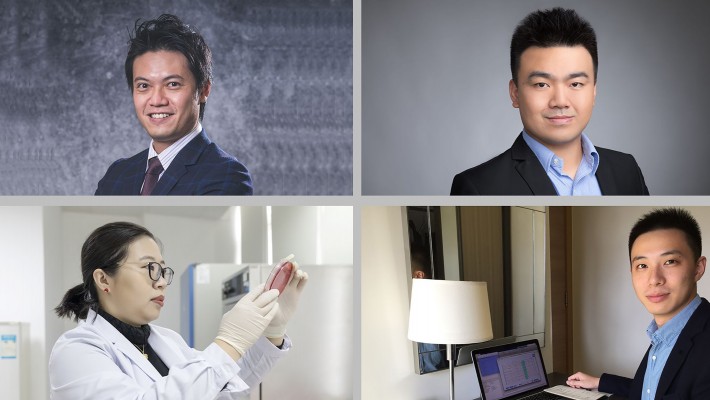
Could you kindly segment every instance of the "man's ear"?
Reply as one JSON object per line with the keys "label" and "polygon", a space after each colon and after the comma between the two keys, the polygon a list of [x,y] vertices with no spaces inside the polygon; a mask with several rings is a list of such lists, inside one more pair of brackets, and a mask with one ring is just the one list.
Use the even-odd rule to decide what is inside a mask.
{"label": "man's ear", "polygon": [[509,92],[512,103],[513,108],[519,108],[518,89],[513,79],[512,78],[509,82]]}
{"label": "man's ear", "polygon": [[696,264],[696,268],[694,277],[695,281],[696,282],[697,282],[701,279],[704,274],[707,260],[705,256],[701,256],[698,260]]}
{"label": "man's ear", "polygon": [[201,103],[206,103],[206,102],[211,90],[211,81],[207,81],[204,85],[199,91],[198,96],[199,96],[198,103],[203,104]]}

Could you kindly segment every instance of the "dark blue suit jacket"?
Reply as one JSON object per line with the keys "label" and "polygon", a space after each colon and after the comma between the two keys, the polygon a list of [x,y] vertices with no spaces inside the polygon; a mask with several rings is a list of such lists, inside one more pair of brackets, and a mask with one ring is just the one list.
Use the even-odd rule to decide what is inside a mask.
{"label": "dark blue suit jacket", "polygon": [[[710,303],[703,298],[701,303],[695,311],[680,334],[671,352],[662,372],[658,385],[655,399],[710,399]],[[648,360],[648,350],[639,367],[633,380],[627,378],[609,374],[603,374],[600,380],[599,391],[623,396],[633,400],[642,398],[643,382]]]}
{"label": "dark blue suit jacket", "polygon": [[[177,155],[159,180],[151,195],[253,195],[252,181],[247,168],[234,157],[226,153],[208,138],[203,130],[200,134],[190,141]],[[99,182],[95,195],[139,195],[143,182],[147,164],[148,148],[132,157],[115,161],[108,169],[105,175]]]}

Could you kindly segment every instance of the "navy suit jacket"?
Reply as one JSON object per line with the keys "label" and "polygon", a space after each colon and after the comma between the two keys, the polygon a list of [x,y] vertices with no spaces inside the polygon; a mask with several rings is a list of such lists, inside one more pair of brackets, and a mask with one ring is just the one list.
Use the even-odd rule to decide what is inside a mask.
{"label": "navy suit jacket", "polygon": [[[190,141],[176,156],[160,178],[151,195],[249,195],[253,194],[251,178],[246,167],[233,156],[226,153],[208,138],[203,130],[200,134]],[[115,161],[108,169],[105,175],[99,182],[95,195],[139,195],[143,182],[147,166],[148,148],[132,157]]]}
{"label": "navy suit jacket", "polygon": [[[704,297],[699,305],[681,332],[672,350],[661,374],[656,393],[655,399],[710,399],[710,304]],[[633,379],[607,374],[602,374],[598,391],[607,392],[633,399],[642,399],[643,383],[647,365],[648,355],[648,349]]]}
{"label": "navy suit jacket", "polygon": [[[496,157],[480,165],[457,174],[453,180],[450,195],[488,195],[492,196],[519,195],[546,195],[553,196],[557,195],[556,190],[539,160],[520,134],[515,141],[512,147]],[[599,166],[596,172],[596,177],[603,195],[649,195],[642,173],[633,156],[623,153],[595,146],[600,158]]]}

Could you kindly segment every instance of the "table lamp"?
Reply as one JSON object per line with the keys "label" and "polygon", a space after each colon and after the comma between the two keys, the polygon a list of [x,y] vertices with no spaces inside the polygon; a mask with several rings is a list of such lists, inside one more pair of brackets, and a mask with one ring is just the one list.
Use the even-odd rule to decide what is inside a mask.
{"label": "table lamp", "polygon": [[450,399],[454,400],[454,376],[455,356],[452,345],[484,342],[492,339],[492,327],[486,282],[454,281],[423,279],[413,279],[412,288],[409,320],[408,339],[422,343],[446,344],[450,371]]}

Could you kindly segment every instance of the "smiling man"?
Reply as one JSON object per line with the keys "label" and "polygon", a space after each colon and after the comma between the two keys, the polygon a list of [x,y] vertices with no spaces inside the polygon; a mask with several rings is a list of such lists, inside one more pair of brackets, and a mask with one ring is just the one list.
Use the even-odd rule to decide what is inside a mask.
{"label": "smiling man", "polygon": [[452,182],[451,195],[649,195],[639,166],[631,155],[594,146],[588,136],[583,133],[591,117],[595,101],[598,63],[596,36],[592,27],[573,10],[555,8],[529,14],[517,27],[512,38],[510,54],[512,78],[509,83],[509,92],[513,107],[519,109],[523,130],[510,149],[485,163],[457,174]]}
{"label": "smiling man", "polygon": [[137,118],[151,139],[149,148],[132,157],[115,161],[98,184],[95,195],[251,195],[253,191],[250,173],[235,157],[226,153],[208,138],[201,125],[212,82],[212,60],[211,53],[202,36],[175,16],[165,14],[154,20],[137,23],[133,34],[129,41],[129,49],[125,64],[126,79],[131,90]]}
{"label": "smiling man", "polygon": [[633,227],[629,236],[629,251],[631,267],[631,279],[636,295],[653,318],[646,331],[651,344],[633,379],[603,373],[600,379],[580,372],[568,377],[568,385],[579,388],[594,389],[619,395],[631,399],[710,399],[710,363],[706,362],[710,350],[710,303],[697,294],[697,283],[704,274],[707,260],[702,254],[701,237],[698,223],[687,211],[678,209],[663,209],[654,211],[642,217]]}

